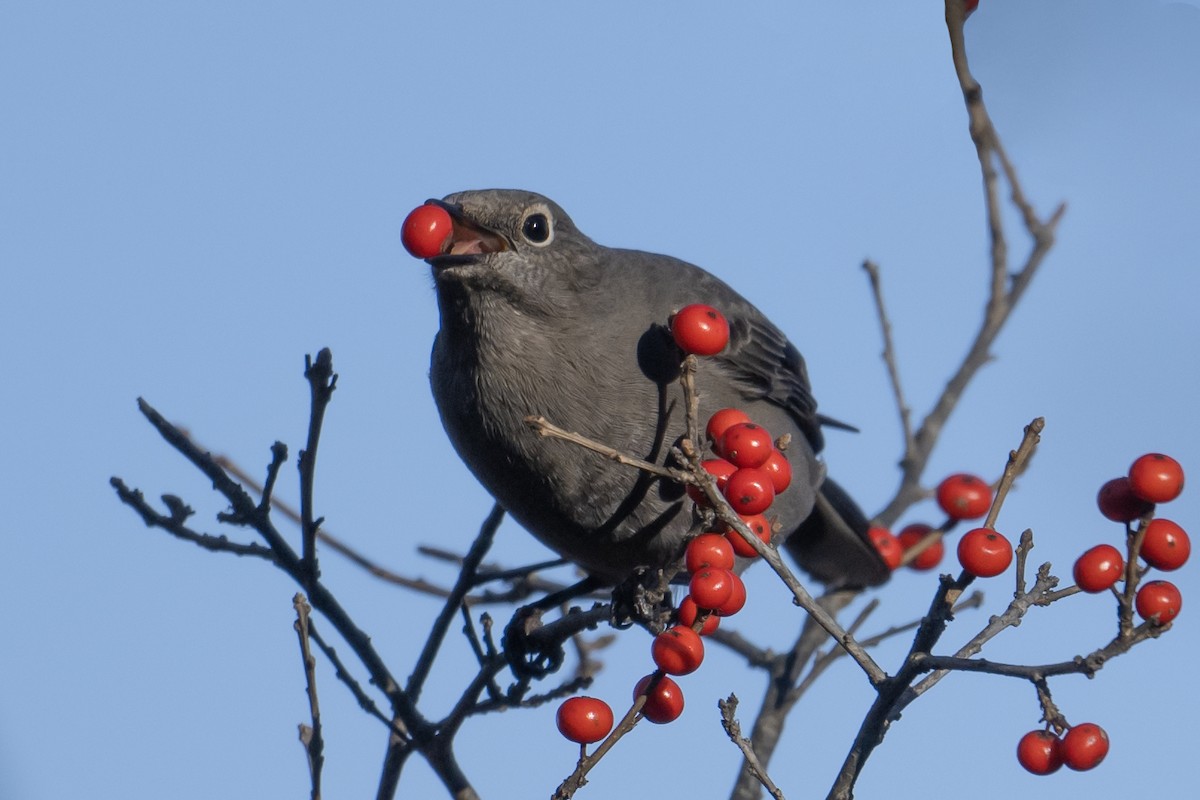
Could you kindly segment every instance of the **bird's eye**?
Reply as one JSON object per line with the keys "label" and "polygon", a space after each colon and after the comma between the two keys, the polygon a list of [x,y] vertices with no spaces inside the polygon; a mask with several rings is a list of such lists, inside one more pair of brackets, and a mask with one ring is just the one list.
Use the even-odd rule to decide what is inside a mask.
{"label": "bird's eye", "polygon": [[551,222],[547,215],[541,212],[535,212],[526,217],[522,224],[522,233],[525,238],[532,243],[540,245],[546,244],[550,240],[552,232]]}

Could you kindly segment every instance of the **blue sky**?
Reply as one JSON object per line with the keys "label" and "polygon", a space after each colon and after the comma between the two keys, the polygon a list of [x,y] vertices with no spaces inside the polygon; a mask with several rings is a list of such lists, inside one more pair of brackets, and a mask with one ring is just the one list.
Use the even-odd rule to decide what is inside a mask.
{"label": "blue sky", "polygon": [[[899,441],[861,259],[882,264],[907,392],[918,412],[927,409],[963,352],[983,303],[987,250],[977,167],[949,58],[940,2],[867,3],[521,5],[502,3],[326,6],[277,2],[9,4],[0,32],[0,329],[7,344],[3,465],[5,645],[0,652],[0,796],[36,800],[78,797],[300,797],[308,784],[294,726],[306,717],[287,580],[265,565],[206,554],[143,527],[106,485],[115,473],[149,494],[180,493],[210,530],[221,504],[135,412],[139,395],[257,474],[276,438],[299,450],[308,417],[302,356],[329,345],[341,377],[321,448],[317,502],[330,530],[398,570],[447,583],[449,571],[414,554],[418,542],[464,549],[491,504],[452,453],[430,401],[426,375],[436,316],[428,270],[399,247],[399,223],[415,204],[460,189],[508,185],[553,196],[597,242],[679,255],[720,275],[761,306],[805,353],[821,409],[863,429],[829,436],[830,471],[871,509],[894,489]],[[1038,556],[1065,574],[1078,552],[1120,534],[1094,512],[1094,490],[1143,451],[1165,451],[1200,471],[1195,415],[1200,191],[1200,3],[986,0],[967,25],[970,61],[1028,195],[1043,214],[1068,201],[1056,248],[945,431],[929,477],[963,469],[995,475],[1031,417],[1047,417],[1043,446],[1000,519],[1001,530],[1035,529]],[[1051,687],[1069,719],[1102,723],[1114,740],[1109,760],[1093,773],[1032,778],[1014,763],[1015,742],[1039,717],[1031,688],[998,678],[958,675],[909,708],[866,769],[858,796],[1011,795],[1036,791],[1101,798],[1190,792],[1196,694],[1195,564],[1176,576],[1186,607],[1171,633],[1110,664],[1095,680],[1060,678]],[[582,796],[609,797],[668,785],[677,796],[724,797],[740,758],[718,728],[715,699],[737,691],[747,725],[763,679],[724,653],[684,684],[689,705],[680,724],[638,730],[598,767]],[[547,796],[574,759],[545,708],[473,720],[458,741],[463,768],[486,797]],[[790,798],[823,797],[871,696],[862,676],[845,663],[798,707],[771,772]],[[438,604],[373,582],[329,555],[324,575],[403,676]],[[990,658],[1035,663],[1063,660],[1105,642],[1113,623],[1104,599],[1078,597],[1036,613],[986,651]],[[327,740],[326,796],[371,797],[385,738],[324,669],[320,675]],[[799,621],[770,577],[753,570],[741,629],[765,646],[786,647]],[[619,704],[648,666],[648,638],[631,630],[611,649],[592,693]],[[906,572],[878,593],[883,603],[868,631],[911,619],[926,607],[935,578]],[[467,674],[465,644],[453,640],[428,697],[444,709]],[[517,526],[504,526],[493,557],[511,565],[545,556]],[[944,641],[963,643],[1006,601],[1008,586],[997,579],[986,611],[963,614]],[[403,797],[440,797],[434,777],[414,760],[401,787]],[[1200,496],[1194,488],[1162,514],[1200,530]],[[880,651],[885,667],[900,657],[900,641]],[[295,476],[287,471],[280,496],[295,498]],[[1014,233],[1014,259],[1028,246]]]}

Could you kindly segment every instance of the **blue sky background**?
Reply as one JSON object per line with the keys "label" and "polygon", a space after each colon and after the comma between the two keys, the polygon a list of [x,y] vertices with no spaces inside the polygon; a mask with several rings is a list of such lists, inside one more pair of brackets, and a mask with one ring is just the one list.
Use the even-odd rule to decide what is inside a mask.
{"label": "blue sky background", "polygon": [[[980,318],[987,257],[979,174],[949,56],[940,3],[530,4],[9,3],[0,22],[0,305],[6,381],[1,441],[5,642],[0,649],[0,798],[303,797],[308,778],[294,726],[307,718],[287,579],[264,564],[208,554],[143,527],[106,485],[115,473],[149,494],[180,493],[210,531],[222,504],[136,413],[138,395],[259,475],[275,438],[300,449],[308,413],[302,356],[330,345],[341,377],[321,446],[317,501],[329,529],[394,569],[448,583],[450,571],[413,555],[418,542],[465,549],[491,504],[450,450],[430,400],[425,371],[437,317],[427,268],[404,255],[397,232],[405,213],[428,197],[490,185],[536,189],[558,200],[597,242],[674,254],[712,269],[761,306],[804,351],[822,409],[863,429],[829,436],[830,471],[872,510],[894,490],[899,439],[861,259],[882,264],[907,391],[918,413],[930,407]],[[942,437],[929,478],[962,469],[995,475],[1032,416],[1048,419],[1042,449],[1000,519],[1001,530],[1035,529],[1038,557],[1066,573],[1078,552],[1121,534],[1094,511],[1094,490],[1143,451],[1166,451],[1200,471],[1200,441],[1195,420],[1200,189],[1200,4],[1140,0],[986,0],[967,25],[970,61],[1029,196],[1043,214],[1068,201],[1056,248]],[[1105,725],[1114,750],[1095,772],[1032,778],[1016,765],[1012,749],[1040,715],[1030,686],[987,676],[954,676],[907,710],[866,769],[858,797],[1183,796],[1194,790],[1196,564],[1176,576],[1186,604],[1174,631],[1107,666],[1094,681],[1068,676],[1051,685],[1068,718]],[[716,699],[736,691],[748,726],[764,679],[719,651],[684,685],[688,706],[680,724],[640,728],[596,769],[581,798],[663,791],[682,797],[724,797],[740,759],[717,725]],[[486,798],[547,796],[573,766],[574,749],[553,731],[553,707],[473,719],[458,738],[462,766]],[[862,675],[847,663],[832,670],[797,709],[771,771],[789,798],[824,797],[871,696]],[[330,554],[323,574],[400,674],[406,676],[439,603],[375,583]],[[321,665],[328,797],[372,797],[386,736]],[[1078,597],[1036,612],[986,650],[994,660],[1059,661],[1104,643],[1115,624],[1106,598]],[[739,628],[764,646],[787,647],[800,621],[771,577],[756,568]],[[622,633],[591,693],[620,704],[649,665],[646,635]],[[903,573],[884,589],[869,632],[919,616],[933,591],[933,576]],[[426,698],[430,715],[449,706],[470,672],[465,644],[452,637]],[[1008,599],[1007,580],[987,581],[988,610],[964,614],[943,640],[947,650],[970,638]],[[493,557],[513,565],[545,556],[519,527],[504,526]],[[443,796],[432,774],[414,758],[400,787],[402,797]],[[1200,490],[1194,487],[1162,514],[1200,530]],[[905,642],[880,649],[882,664],[894,668]],[[1028,244],[1014,233],[1011,253],[1019,261]],[[297,495],[290,469],[279,495]]]}

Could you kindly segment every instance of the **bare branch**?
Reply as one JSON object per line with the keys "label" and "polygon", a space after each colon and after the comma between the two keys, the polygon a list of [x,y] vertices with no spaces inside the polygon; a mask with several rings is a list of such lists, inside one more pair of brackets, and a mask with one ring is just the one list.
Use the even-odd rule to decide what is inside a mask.
{"label": "bare branch", "polygon": [[[984,184],[984,197],[990,242],[990,281],[983,319],[965,355],[940,395],[911,438],[912,448],[907,448],[901,461],[902,473],[900,485],[891,501],[876,516],[882,525],[891,526],[906,509],[921,497],[920,478],[943,428],[966,388],[979,369],[991,359],[991,347],[1053,244],[1057,225],[1066,210],[1061,203],[1046,221],[1041,221],[1022,191],[1014,169],[1001,148],[998,135],[983,101],[981,88],[968,69],[962,25],[964,16],[961,0],[946,0],[946,18],[953,62],[968,113],[969,132],[976,149]],[[995,167],[997,159],[1001,164],[1005,179],[1034,245],[1020,269],[1010,275],[1008,265],[1008,247],[1004,232],[999,186],[1000,176]]]}
{"label": "bare branch", "polygon": [[[136,510],[146,523],[215,550],[257,555],[267,558],[306,589],[311,606],[324,615],[356,654],[370,675],[371,682],[386,695],[392,708],[387,768],[399,770],[413,746],[422,753],[449,791],[461,797],[473,796],[474,792],[454,757],[449,741],[436,736],[433,726],[420,714],[411,698],[399,685],[365,633],[358,627],[329,590],[321,583],[315,571],[315,561],[302,560],[273,526],[269,516],[269,503],[256,504],[239,484],[232,480],[207,452],[201,452],[183,431],[172,425],[145,401],[139,399],[139,408],[164,439],[211,480],[215,490],[230,503],[231,510],[217,516],[220,521],[254,529],[266,542],[267,548],[246,545],[232,546],[221,537],[210,537],[188,530],[183,523],[192,512],[180,499],[169,496],[164,499],[171,516],[159,514],[149,507],[139,493],[131,491],[117,477],[111,481],[120,498]],[[398,775],[385,771],[380,781],[381,791],[389,785],[394,788]],[[331,360],[325,385],[330,391],[333,385]],[[309,530],[314,537],[320,521],[313,519]],[[273,465],[278,462],[281,450],[277,446],[273,451]],[[317,441],[315,431],[310,431],[310,444]],[[310,419],[319,424],[322,415],[314,414]]]}
{"label": "bare branch", "polygon": [[1086,656],[1078,656],[1069,661],[1040,665],[1021,665],[955,656],[938,656],[920,653],[916,659],[919,666],[930,670],[976,672],[1032,680],[1070,674],[1081,674],[1091,678],[1112,658],[1127,652],[1138,643],[1160,637],[1170,626],[1147,621],[1133,629],[1129,636],[1119,636]]}

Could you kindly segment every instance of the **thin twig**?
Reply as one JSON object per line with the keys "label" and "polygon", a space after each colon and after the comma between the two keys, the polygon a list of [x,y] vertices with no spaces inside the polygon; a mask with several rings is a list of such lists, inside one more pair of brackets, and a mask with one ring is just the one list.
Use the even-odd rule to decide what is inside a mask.
{"label": "thin twig", "polygon": [[504,510],[499,504],[495,504],[485,520],[467,554],[455,585],[446,599],[442,609],[433,625],[405,689],[415,704],[419,698],[425,682],[451,622],[476,577],[475,571],[490,548],[497,530],[503,518]]}
{"label": "thin twig", "polygon": [[751,740],[742,736],[740,724],[735,717],[738,703],[736,695],[730,694],[727,700],[717,700],[721,715],[722,726],[731,740],[739,749],[742,753],[745,761],[744,769],[750,772],[761,784],[764,789],[776,800],[784,800],[784,794],[773,781],[768,774],[756,754]]}
{"label": "thin twig", "polygon": [[583,447],[622,465],[634,467],[647,473],[685,483],[695,482],[687,471],[665,467],[623,453],[613,448],[579,434],[561,428],[541,416],[532,415],[526,417],[524,421],[538,435],[561,439]]}
{"label": "thin twig", "polygon": [[[266,514],[271,504],[274,492],[274,487],[281,469],[287,458],[288,448],[284,443],[277,441],[271,447],[272,459],[268,466],[265,480],[260,490],[260,499],[259,508],[261,513]],[[213,459],[221,464],[219,457]]]}
{"label": "thin twig", "polygon": [[225,535],[217,536],[194,531],[185,524],[185,520],[194,512],[171,495],[164,495],[163,500],[172,512],[169,516],[159,513],[148,504],[140,490],[130,489],[119,477],[111,477],[110,482],[120,500],[135,511],[143,520],[146,525],[164,530],[179,538],[214,552],[226,552],[241,556],[253,556],[275,563],[275,555],[270,549],[257,543],[244,543],[232,542]]}
{"label": "thin twig", "polygon": [[378,720],[391,730],[392,734],[409,742],[409,732],[403,719],[398,717],[390,719],[380,711],[378,706],[357,680],[352,676],[335,649],[324,640],[315,624],[310,618],[308,624],[308,633],[311,640],[316,643],[321,652],[334,668],[336,678],[346,686],[364,711]]}
{"label": "thin twig", "polygon": [[298,593],[292,598],[297,617],[294,627],[298,636],[304,668],[307,694],[310,708],[311,726],[299,725],[300,740],[304,744],[309,764],[311,784],[311,800],[321,800],[321,774],[324,761],[323,752],[324,747],[315,673],[315,660],[311,652],[309,634],[309,618],[311,608],[302,594]]}
{"label": "thin twig", "polygon": [[329,348],[322,348],[314,360],[306,356],[305,377],[309,384],[311,393],[310,416],[306,447],[299,453],[300,493],[302,544],[302,584],[310,593],[319,576],[319,568],[316,549],[317,532],[323,520],[313,517],[315,475],[317,451],[325,412],[336,388],[337,376],[333,371],[332,355]]}
{"label": "thin twig", "polygon": [[903,440],[903,449],[906,454],[915,451],[915,444],[911,422],[911,409],[905,399],[899,372],[890,319],[885,306],[878,265],[870,260],[865,260],[862,266],[868,275],[884,342],[882,357],[886,366],[900,420]]}
{"label": "thin twig", "polygon": [[1024,469],[1024,465],[1032,456],[1034,450],[1040,441],[1040,436],[1045,426],[1045,418],[1037,417],[1025,427],[1022,442],[1016,450],[1011,451],[988,513],[982,527],[994,530],[996,520],[1017,475]]}

